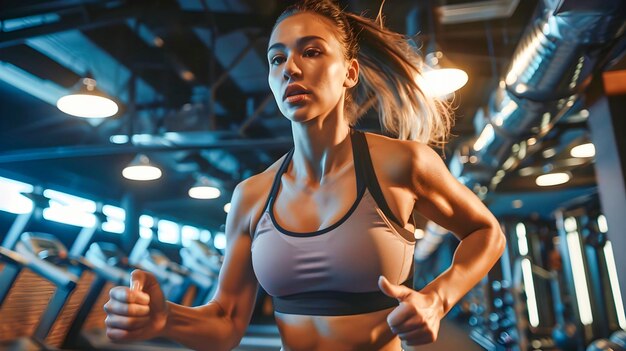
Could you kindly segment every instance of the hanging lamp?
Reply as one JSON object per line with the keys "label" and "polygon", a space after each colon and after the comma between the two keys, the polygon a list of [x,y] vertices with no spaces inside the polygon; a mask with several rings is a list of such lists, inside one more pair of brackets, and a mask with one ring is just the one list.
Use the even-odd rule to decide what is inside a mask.
{"label": "hanging lamp", "polygon": [[71,93],[60,98],[57,102],[57,108],[63,112],[73,116],[85,118],[104,118],[113,116],[118,112],[119,108],[116,102],[96,88],[96,80],[92,78],[88,73],[87,76],[83,78],[71,89]]}
{"label": "hanging lamp", "polygon": [[122,174],[126,179],[141,181],[146,181],[159,179],[162,175],[162,171],[157,167],[155,165],[151,164],[149,159],[146,155],[142,154],[138,154],[129,164],[126,168],[123,169]]}

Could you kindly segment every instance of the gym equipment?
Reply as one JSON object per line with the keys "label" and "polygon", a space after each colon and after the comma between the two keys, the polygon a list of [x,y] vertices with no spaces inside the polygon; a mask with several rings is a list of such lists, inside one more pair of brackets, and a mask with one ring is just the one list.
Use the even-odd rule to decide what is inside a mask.
{"label": "gym equipment", "polygon": [[611,335],[609,340],[614,343],[626,349],[626,331],[622,330],[618,330]]}
{"label": "gym equipment", "polygon": [[626,349],[619,345],[607,339],[598,339],[591,343],[586,349],[586,351],[626,351]]}
{"label": "gym equipment", "polygon": [[213,250],[207,245],[197,240],[192,240],[188,247],[184,247],[180,250],[183,266],[187,267],[192,273],[195,280],[198,280],[198,275],[204,283],[202,289],[199,288],[196,294],[196,297],[193,302],[193,306],[202,305],[209,302],[212,298],[217,287],[217,280],[223,261],[223,256],[219,253]]}
{"label": "gym equipment", "polygon": [[[80,257],[71,257],[62,243],[52,234],[27,232],[20,235],[20,240],[16,245],[16,251],[29,258],[51,269],[61,270],[76,277],[76,289],[68,296],[64,295],[58,299],[54,299],[49,302],[49,308],[59,313],[47,313],[40,323],[53,326],[45,340],[46,344],[56,347],[64,347],[73,346],[80,329],[86,322],[89,327],[104,327],[105,314],[101,307],[108,298],[108,290],[104,287],[125,283],[125,279],[106,270],[94,265]],[[99,308],[92,308],[96,304],[101,304]]]}

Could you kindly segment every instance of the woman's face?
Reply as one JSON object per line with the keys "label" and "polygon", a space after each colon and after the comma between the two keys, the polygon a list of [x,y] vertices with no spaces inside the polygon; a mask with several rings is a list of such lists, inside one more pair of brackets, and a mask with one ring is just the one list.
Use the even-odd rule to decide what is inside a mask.
{"label": "woman's face", "polygon": [[280,111],[288,118],[293,121],[304,122],[321,115],[325,115],[334,109],[344,106],[339,104],[344,99],[345,89],[355,85],[358,74],[358,65],[355,60],[347,61],[344,56],[344,51],[331,22],[322,16],[313,13],[303,12],[286,18],[276,26],[270,38],[267,56],[269,64],[269,72],[268,81]]}

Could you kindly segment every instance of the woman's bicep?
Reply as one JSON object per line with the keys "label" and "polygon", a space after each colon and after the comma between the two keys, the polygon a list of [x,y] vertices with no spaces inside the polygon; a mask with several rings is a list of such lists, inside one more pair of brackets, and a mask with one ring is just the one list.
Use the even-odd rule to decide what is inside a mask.
{"label": "woman's bicep", "polygon": [[414,160],[413,181],[412,185],[417,197],[415,208],[419,213],[452,232],[460,239],[481,228],[495,225],[496,219],[476,195],[454,177],[448,170],[443,161],[436,152],[426,145],[417,145]]}
{"label": "woman's bicep", "polygon": [[224,312],[233,322],[237,331],[243,334],[250,320],[254,305],[258,287],[258,283],[252,267],[251,252],[251,236],[249,231],[250,203],[246,200],[245,187],[238,186],[233,195],[231,210],[227,217],[226,226],[226,235],[227,241],[225,258],[220,272],[218,288],[214,300],[218,302]]}

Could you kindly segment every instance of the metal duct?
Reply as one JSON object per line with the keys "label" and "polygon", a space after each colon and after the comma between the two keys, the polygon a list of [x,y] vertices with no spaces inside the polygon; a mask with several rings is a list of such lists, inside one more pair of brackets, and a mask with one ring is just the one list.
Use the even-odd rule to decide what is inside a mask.
{"label": "metal duct", "polygon": [[604,66],[611,46],[626,28],[623,0],[609,0],[601,2],[592,2],[581,0],[544,0],[540,10],[521,39],[507,73],[491,97],[485,112],[486,120],[482,122],[483,128],[476,142],[462,145],[452,158],[450,167],[453,174],[469,187],[487,184],[497,172],[501,175],[515,163],[526,156],[526,138],[545,135],[559,119],[577,104],[583,104],[578,97],[586,88],[593,73]]}

